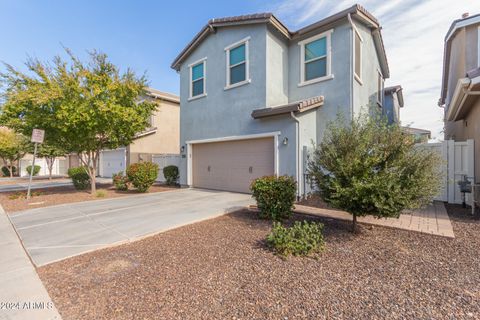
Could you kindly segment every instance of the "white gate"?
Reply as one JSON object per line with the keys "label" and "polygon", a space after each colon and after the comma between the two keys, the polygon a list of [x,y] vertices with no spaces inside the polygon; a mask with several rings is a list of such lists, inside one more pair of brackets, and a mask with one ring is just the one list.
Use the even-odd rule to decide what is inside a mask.
{"label": "white gate", "polygon": [[[462,203],[463,199],[458,185],[458,181],[463,180],[465,176],[473,183],[475,181],[474,176],[474,139],[470,139],[466,141],[457,141],[449,140],[438,143],[430,143],[417,145],[420,147],[428,148],[439,153],[444,161],[442,165],[443,179],[444,185],[441,192],[434,200],[446,201],[449,203]],[[469,205],[472,203],[471,194],[466,194],[466,201]]]}
{"label": "white gate", "polygon": [[163,174],[163,168],[170,165],[174,165],[178,167],[179,167],[180,161],[180,155],[170,154],[165,154],[161,155],[153,155],[152,158],[152,162],[158,164],[159,168],[158,176],[157,181],[162,182],[166,182],[165,178]]}

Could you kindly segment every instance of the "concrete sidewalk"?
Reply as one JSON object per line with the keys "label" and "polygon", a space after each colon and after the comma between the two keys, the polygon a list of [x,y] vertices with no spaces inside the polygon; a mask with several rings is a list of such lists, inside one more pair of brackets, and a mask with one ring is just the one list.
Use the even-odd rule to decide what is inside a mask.
{"label": "concrete sidewalk", "polygon": [[[73,186],[73,185],[70,179],[66,178],[67,179],[55,180],[41,180],[33,181],[31,188],[33,190],[38,189],[58,187],[69,186]],[[0,185],[0,192],[26,191],[28,188],[28,179],[19,179],[19,182],[14,184],[8,184]],[[113,179],[109,178],[103,178],[97,177],[96,182],[101,184],[106,183],[111,183]]]}
{"label": "concrete sidewalk", "polygon": [[61,319],[59,314],[37,274],[5,212],[0,205],[0,250],[1,254],[0,259],[0,303],[2,303],[0,310],[0,319],[23,319],[27,320],[34,319]]}

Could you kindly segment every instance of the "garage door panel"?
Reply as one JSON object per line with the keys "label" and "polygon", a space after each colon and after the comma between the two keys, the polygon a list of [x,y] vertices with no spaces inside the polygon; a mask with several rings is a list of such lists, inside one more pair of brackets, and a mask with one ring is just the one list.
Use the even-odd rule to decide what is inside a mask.
{"label": "garage door panel", "polygon": [[239,192],[250,192],[249,187],[252,180],[258,177],[274,174],[274,142],[273,138],[256,139],[222,142],[199,144],[193,145],[192,160],[192,168],[193,186],[198,187],[232,191]]}

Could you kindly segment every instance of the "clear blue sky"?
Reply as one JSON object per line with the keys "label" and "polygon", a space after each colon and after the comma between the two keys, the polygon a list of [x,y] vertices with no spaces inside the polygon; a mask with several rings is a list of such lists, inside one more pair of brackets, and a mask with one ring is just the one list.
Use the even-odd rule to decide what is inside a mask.
{"label": "clear blue sky", "polygon": [[63,53],[62,44],[71,49],[82,58],[86,58],[86,50],[97,49],[107,54],[113,62],[123,68],[129,67],[140,74],[146,71],[152,87],[177,94],[180,85],[178,75],[170,67],[171,62],[181,50],[210,18],[255,12],[263,8],[263,1],[183,1],[95,0],[48,0],[42,1],[10,0],[0,0],[0,60],[21,68],[28,55],[44,60],[49,60],[55,55]]}

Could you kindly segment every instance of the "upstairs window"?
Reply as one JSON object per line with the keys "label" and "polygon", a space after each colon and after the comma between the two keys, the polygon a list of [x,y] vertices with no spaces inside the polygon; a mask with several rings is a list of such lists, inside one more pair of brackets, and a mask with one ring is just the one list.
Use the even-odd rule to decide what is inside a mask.
{"label": "upstairs window", "polygon": [[360,35],[357,29],[355,27],[354,38],[354,47],[355,51],[354,54],[355,77],[358,82],[362,83],[361,79],[363,78],[361,77],[362,71],[362,44],[363,40]]}
{"label": "upstairs window", "polygon": [[249,37],[240,41],[225,48],[227,61],[226,72],[226,89],[248,83],[250,82],[249,77],[249,62],[248,58],[249,52]]}
{"label": "upstairs window", "polygon": [[377,71],[378,78],[377,83],[377,103],[381,106],[383,105],[384,91],[384,80],[382,75],[380,71]]}
{"label": "upstairs window", "polygon": [[205,81],[206,79],[205,75],[206,63],[206,58],[201,60],[194,63],[190,65],[190,99],[202,97],[206,95],[206,85]]}
{"label": "upstairs window", "polygon": [[301,49],[301,78],[300,85],[304,85],[332,78],[330,65],[331,63],[330,35],[332,30],[326,32],[308,39],[299,42]]}

